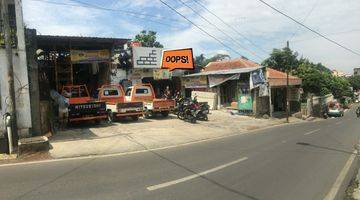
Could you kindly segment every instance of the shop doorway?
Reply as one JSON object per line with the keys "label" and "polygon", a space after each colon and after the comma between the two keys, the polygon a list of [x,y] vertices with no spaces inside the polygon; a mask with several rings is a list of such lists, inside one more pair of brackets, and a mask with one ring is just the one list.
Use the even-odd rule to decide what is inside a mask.
{"label": "shop doorway", "polygon": [[95,98],[97,97],[97,89],[101,87],[104,84],[108,84],[109,82],[109,64],[107,63],[99,63],[94,62],[90,63],[83,63],[73,64],[73,84],[78,85],[86,85],[88,89],[91,96]]}
{"label": "shop doorway", "polygon": [[221,95],[220,93],[221,99],[221,105],[226,106],[224,107],[230,106],[231,102],[236,101],[237,101],[237,86],[238,81],[236,80],[229,80],[219,86],[221,87],[220,89]]}
{"label": "shop doorway", "polygon": [[271,98],[273,106],[273,111],[276,112],[285,112],[286,110],[286,88],[272,88],[271,91]]}

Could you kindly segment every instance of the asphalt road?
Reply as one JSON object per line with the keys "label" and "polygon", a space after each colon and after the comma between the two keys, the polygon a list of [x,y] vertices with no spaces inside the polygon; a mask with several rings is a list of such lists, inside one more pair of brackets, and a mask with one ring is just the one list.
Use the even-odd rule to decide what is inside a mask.
{"label": "asphalt road", "polygon": [[178,147],[128,155],[92,158],[67,160],[51,162],[4,166],[0,166],[0,199],[113,199],[216,199],[288,200],[325,199],[340,190],[340,197],[343,190],[353,174],[357,161],[353,153],[355,144],[359,142],[360,128],[360,119],[356,119],[353,111],[348,111],[344,117],[315,122],[309,122],[276,127],[221,139]]}

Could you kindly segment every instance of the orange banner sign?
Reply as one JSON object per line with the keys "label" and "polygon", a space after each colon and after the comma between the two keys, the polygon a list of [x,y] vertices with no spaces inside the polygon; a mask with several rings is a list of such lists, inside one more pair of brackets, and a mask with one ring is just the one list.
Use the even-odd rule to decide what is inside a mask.
{"label": "orange banner sign", "polygon": [[168,69],[171,71],[177,69],[181,69],[192,70],[194,69],[194,65],[192,48],[187,48],[189,49],[168,50],[163,51],[162,60],[162,69]]}

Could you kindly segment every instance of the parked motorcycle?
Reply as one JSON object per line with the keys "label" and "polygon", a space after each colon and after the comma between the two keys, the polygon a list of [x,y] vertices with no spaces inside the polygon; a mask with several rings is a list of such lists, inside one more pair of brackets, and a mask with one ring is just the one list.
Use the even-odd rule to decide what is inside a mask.
{"label": "parked motorcycle", "polygon": [[193,100],[193,103],[196,109],[200,111],[197,114],[196,118],[200,120],[203,120],[208,121],[209,108],[209,104],[208,106],[207,102],[199,102],[197,101],[197,97],[195,96]]}
{"label": "parked motorcycle", "polygon": [[188,121],[192,123],[196,123],[197,117],[197,116],[200,111],[192,101],[187,99],[181,98],[178,102],[177,113],[177,117],[182,120]]}

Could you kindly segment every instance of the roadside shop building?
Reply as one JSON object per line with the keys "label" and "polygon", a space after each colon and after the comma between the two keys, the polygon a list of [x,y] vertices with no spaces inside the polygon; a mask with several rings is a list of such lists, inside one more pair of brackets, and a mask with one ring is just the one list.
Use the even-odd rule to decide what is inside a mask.
{"label": "roadside shop building", "polygon": [[[187,90],[198,91],[206,91],[216,93],[218,98],[217,102],[218,108],[225,107],[234,108],[246,113],[251,113],[257,116],[279,114],[284,113],[286,109],[286,74],[282,72],[269,68],[264,67],[252,61],[242,58],[238,58],[233,60],[225,61],[212,62],[207,65],[202,72],[185,76],[184,75],[183,81]],[[300,110],[300,91],[301,79],[294,76],[289,76],[290,94],[290,107],[292,112],[296,112]],[[258,85],[254,85],[256,80],[261,80]],[[259,79],[262,75],[264,78]]]}

